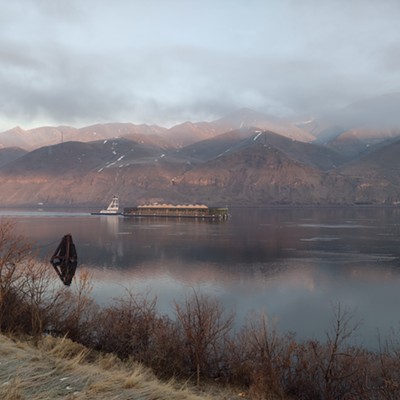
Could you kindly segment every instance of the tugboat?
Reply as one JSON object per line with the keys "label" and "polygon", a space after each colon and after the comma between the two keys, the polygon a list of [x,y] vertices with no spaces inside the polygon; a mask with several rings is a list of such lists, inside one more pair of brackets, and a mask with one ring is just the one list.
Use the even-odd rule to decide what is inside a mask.
{"label": "tugboat", "polygon": [[119,210],[119,197],[114,195],[111,201],[111,202],[107,208],[108,209],[104,209],[98,212],[92,212],[91,215],[119,215],[121,214]]}

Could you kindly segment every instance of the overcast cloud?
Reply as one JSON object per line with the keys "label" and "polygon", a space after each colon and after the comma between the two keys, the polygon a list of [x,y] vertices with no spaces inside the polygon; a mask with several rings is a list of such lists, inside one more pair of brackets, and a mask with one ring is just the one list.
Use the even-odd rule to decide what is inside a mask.
{"label": "overcast cloud", "polygon": [[26,128],[48,124],[81,126],[93,123],[110,121],[155,123],[166,126],[187,120],[207,120],[217,118],[238,108],[245,107],[280,116],[301,117],[315,116],[358,100],[388,93],[400,92],[400,2],[396,0],[200,0],[19,0],[0,2],[0,129],[4,130],[16,125]]}

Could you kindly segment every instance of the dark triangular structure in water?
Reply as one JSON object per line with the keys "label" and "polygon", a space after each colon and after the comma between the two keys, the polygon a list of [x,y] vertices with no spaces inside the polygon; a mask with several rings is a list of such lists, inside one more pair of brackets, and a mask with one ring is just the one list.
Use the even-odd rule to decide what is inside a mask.
{"label": "dark triangular structure in water", "polygon": [[63,237],[61,241],[50,260],[50,262],[53,266],[57,273],[60,278],[65,285],[69,286],[71,283],[75,273],[77,265],[77,254],[76,249],[70,234],[68,234]]}

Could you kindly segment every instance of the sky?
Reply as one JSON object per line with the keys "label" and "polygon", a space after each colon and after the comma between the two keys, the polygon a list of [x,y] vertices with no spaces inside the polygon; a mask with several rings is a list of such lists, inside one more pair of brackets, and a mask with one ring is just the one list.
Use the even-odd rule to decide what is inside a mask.
{"label": "sky", "polygon": [[0,0],[0,130],[6,130],[18,125],[26,129],[46,125],[69,125],[77,127],[103,122],[129,122],[155,124],[167,126],[186,121],[214,120],[242,107],[281,117],[306,118],[318,116],[356,101],[389,93],[400,92],[400,1],[396,0],[114,0]]}

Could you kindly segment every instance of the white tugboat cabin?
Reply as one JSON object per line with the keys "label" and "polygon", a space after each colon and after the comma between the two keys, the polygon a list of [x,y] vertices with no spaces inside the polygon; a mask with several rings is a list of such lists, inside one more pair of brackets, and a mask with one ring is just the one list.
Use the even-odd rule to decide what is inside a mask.
{"label": "white tugboat cabin", "polygon": [[119,197],[114,195],[107,209],[104,209],[98,212],[90,213],[93,215],[118,215],[120,214],[119,207]]}

